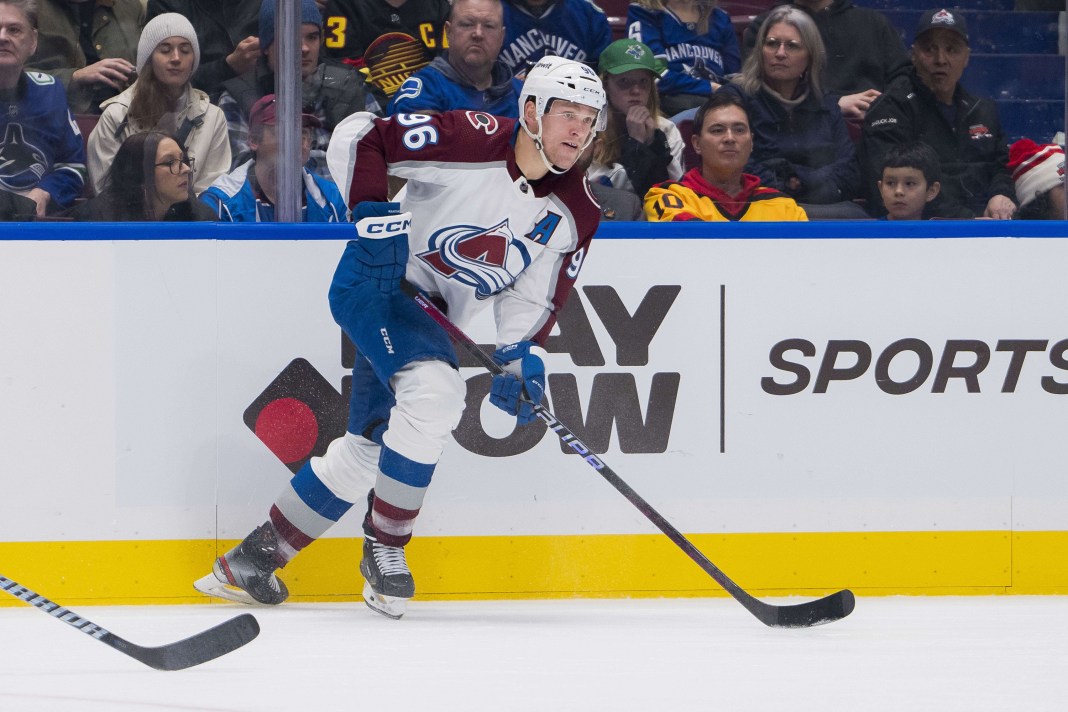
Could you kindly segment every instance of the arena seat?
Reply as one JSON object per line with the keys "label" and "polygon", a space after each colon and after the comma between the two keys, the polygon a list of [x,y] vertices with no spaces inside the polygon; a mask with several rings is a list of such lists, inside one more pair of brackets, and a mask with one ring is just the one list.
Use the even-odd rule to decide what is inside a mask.
{"label": "arena seat", "polygon": [[82,137],[83,144],[87,145],[88,138],[99,120],[99,115],[93,114],[74,114],[74,118]]}
{"label": "arena seat", "polygon": [[[933,4],[928,0],[863,0],[863,6],[883,11],[890,10],[903,10],[912,9],[922,12],[937,6]],[[1015,0],[969,0],[966,6],[960,7],[961,10],[967,13],[984,10],[1014,11]]]}
{"label": "arena seat", "polygon": [[[976,53],[1027,54],[1056,54],[1058,50],[1058,12],[965,11],[969,29],[971,52]],[[911,9],[882,10],[901,36],[907,47],[913,42],[915,30],[924,11]]]}
{"label": "arena seat", "polygon": [[1063,100],[1065,96],[1065,57],[1058,55],[1014,54],[985,54],[973,53],[961,81],[971,92],[997,100]]}
{"label": "arena seat", "polygon": [[701,161],[699,156],[693,148],[691,138],[694,133],[694,117],[697,109],[689,109],[673,116],[671,119],[678,129],[684,142],[683,163],[684,172],[701,165]]}

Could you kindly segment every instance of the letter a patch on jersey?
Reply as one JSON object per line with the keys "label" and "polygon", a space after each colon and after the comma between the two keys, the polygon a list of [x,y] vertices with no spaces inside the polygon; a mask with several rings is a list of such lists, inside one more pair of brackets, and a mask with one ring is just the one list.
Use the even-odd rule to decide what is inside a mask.
{"label": "letter a patch on jersey", "polygon": [[466,225],[446,227],[434,233],[428,241],[428,250],[418,254],[420,259],[438,273],[449,279],[453,279],[474,288],[477,299],[485,299],[501,291],[513,283],[520,273],[531,264],[531,254],[521,242],[516,240],[508,225],[509,221],[505,220],[489,229]]}

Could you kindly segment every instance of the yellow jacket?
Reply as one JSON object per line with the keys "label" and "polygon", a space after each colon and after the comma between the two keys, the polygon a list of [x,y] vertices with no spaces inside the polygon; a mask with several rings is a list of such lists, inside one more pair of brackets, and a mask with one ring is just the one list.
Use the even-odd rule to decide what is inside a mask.
{"label": "yellow jacket", "polygon": [[709,184],[702,176],[699,168],[693,168],[678,181],[667,181],[651,188],[644,198],[644,208],[648,221],[661,222],[694,220],[709,221],[807,221],[807,216],[802,208],[791,198],[773,188],[762,186],[756,176],[743,174],[743,190],[735,196],[731,196]]}

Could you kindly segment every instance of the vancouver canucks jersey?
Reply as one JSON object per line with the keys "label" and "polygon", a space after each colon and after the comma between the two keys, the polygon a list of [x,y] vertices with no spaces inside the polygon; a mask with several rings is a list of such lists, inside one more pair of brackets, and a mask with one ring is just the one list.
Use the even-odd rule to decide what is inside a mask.
{"label": "vancouver canucks jersey", "polygon": [[459,109],[479,110],[501,117],[516,118],[519,111],[519,95],[522,85],[521,81],[510,76],[502,63],[497,63],[506,80],[482,90],[465,83],[453,72],[451,77],[446,74],[450,66],[442,56],[432,63],[408,77],[387,106],[386,114],[431,112],[438,113]]}
{"label": "vancouver canucks jersey", "polygon": [[397,8],[385,0],[329,0],[324,11],[324,44],[326,57],[347,61],[362,69],[364,54],[372,43],[382,35],[389,33],[400,33],[408,35],[423,44],[431,55],[438,55],[447,45],[444,34],[444,26],[450,7],[448,0],[407,0]]}
{"label": "vancouver canucks jersey", "polygon": [[352,115],[335,128],[328,153],[329,168],[353,207],[359,202],[387,200],[387,174],[408,180],[398,198],[403,209],[412,213],[406,279],[431,295],[440,296],[447,304],[449,318],[461,327],[491,302],[498,327],[497,342],[502,345],[530,339],[543,344],[577,277],[601,214],[581,170],[549,175],[534,183],[528,182],[516,166],[514,145],[518,122],[475,111],[454,111],[435,116],[402,114],[384,120],[366,112]]}
{"label": "vancouver canucks jersey", "polygon": [[629,36],[642,42],[667,63],[668,69],[656,86],[660,94],[689,94],[708,95],[712,92],[711,83],[723,84],[725,75],[739,72],[741,64],[739,46],[729,15],[717,7],[709,18],[709,28],[706,34],[698,34],[695,24],[682,22],[671,10],[651,10],[632,2],[629,6],[627,20]]}
{"label": "vancouver canucks jersey", "polygon": [[595,68],[599,55],[612,41],[611,30],[604,12],[589,0],[555,0],[537,14],[514,0],[503,0],[506,34],[499,58],[509,66],[514,74],[521,74],[545,55],[554,55],[587,63]]}
{"label": "vancouver canucks jersey", "polygon": [[52,203],[60,207],[68,207],[82,193],[86,172],[84,143],[69,110],[63,86],[49,74],[27,71],[22,74],[14,95],[0,98],[0,123],[0,188],[22,194],[39,187],[50,194]]}

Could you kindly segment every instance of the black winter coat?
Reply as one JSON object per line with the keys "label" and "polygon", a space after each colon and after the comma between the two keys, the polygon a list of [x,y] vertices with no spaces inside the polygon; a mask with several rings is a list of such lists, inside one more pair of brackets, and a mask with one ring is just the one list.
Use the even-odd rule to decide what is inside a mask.
{"label": "black winter coat", "polygon": [[[820,100],[811,95],[790,110],[771,94],[763,89],[753,96],[746,95],[738,85],[730,84],[719,90],[738,94],[747,105],[754,149],[744,172],[759,176],[763,184],[786,193],[801,203],[830,204],[856,197],[860,174],[853,145],[844,119],[837,104],[838,95],[828,94]],[[790,177],[796,177],[802,185],[797,191],[789,189]]]}
{"label": "black winter coat", "polygon": [[934,148],[941,161],[941,194],[927,207],[927,217],[966,218],[982,216],[989,199],[996,195],[1004,195],[1016,202],[1012,179],[1005,166],[1008,159],[1008,147],[995,102],[989,99],[976,97],[969,93],[958,83],[953,99],[955,122],[948,122],[934,96],[919,79],[913,69],[893,81],[867,112],[863,129],[860,155],[865,184],[869,192],[869,211],[876,215],[885,213],[877,187],[886,153],[893,145],[919,140]]}

